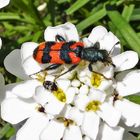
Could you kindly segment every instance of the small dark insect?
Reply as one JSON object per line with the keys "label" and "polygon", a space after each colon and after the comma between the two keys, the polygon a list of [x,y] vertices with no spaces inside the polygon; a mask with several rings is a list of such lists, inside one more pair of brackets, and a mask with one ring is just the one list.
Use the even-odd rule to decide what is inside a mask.
{"label": "small dark insect", "polygon": [[57,84],[56,86],[55,82],[49,81],[44,81],[43,84],[44,88],[50,91],[57,91],[58,89]]}
{"label": "small dark insect", "polygon": [[[44,69],[36,73],[38,73],[47,70],[51,70],[55,69],[59,67],[63,64],[73,64],[67,71],[58,76],[57,77],[57,78],[71,71],[77,67],[81,60],[85,60],[89,62],[90,62],[88,67],[91,72],[93,72],[97,73],[101,75],[105,78],[108,79],[103,75],[97,72],[93,71],[92,66],[94,64],[98,61],[104,63],[105,65],[109,65],[110,64],[115,67],[110,56],[109,57],[111,50],[109,53],[108,51],[104,49],[100,49],[100,45],[99,42],[97,42],[92,46],[87,48],[85,47],[83,42],[78,42],[72,41],[66,42],[66,41],[62,36],[58,35],[56,35],[56,41],[50,41],[41,43],[34,51],[33,54],[34,59],[39,63],[45,64],[47,63],[51,63],[51,65]],[[118,41],[113,47],[119,43]]]}
{"label": "small dark insect", "polygon": [[118,100],[122,99],[121,95],[120,97],[119,94],[116,90],[115,88],[113,95],[112,94],[113,98],[113,105],[115,105],[115,102]]}
{"label": "small dark insect", "polygon": [[45,113],[45,108],[43,106],[39,106],[38,109],[39,112]]}

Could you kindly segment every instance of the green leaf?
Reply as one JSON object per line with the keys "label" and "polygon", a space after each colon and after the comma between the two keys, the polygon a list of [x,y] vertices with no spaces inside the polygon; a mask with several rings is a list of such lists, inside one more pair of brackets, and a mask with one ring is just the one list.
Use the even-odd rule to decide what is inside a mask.
{"label": "green leaf", "polygon": [[66,14],[69,15],[73,13],[79,9],[90,1],[91,0],[77,0],[70,8],[66,10]]}
{"label": "green leaf", "polygon": [[39,31],[35,33],[32,40],[34,42],[38,42],[39,39],[43,32],[44,31]]}
{"label": "green leaf", "polygon": [[26,3],[22,0],[18,1],[20,0],[13,0],[11,1],[14,5],[15,6],[21,10],[23,10],[25,12],[30,13],[30,11],[27,5],[27,3]]}
{"label": "green leaf", "polygon": [[58,0],[57,3],[60,4],[67,2],[70,2],[70,0]]}
{"label": "green leaf", "polygon": [[0,20],[1,20],[5,21],[3,20],[7,21],[12,20],[10,21],[15,20],[25,22],[29,22],[27,21],[23,18],[21,18],[18,14],[12,13],[7,12],[9,13],[2,13],[1,11],[0,16]]}
{"label": "green leaf", "polygon": [[132,4],[128,6],[126,5],[125,5],[123,10],[122,15],[125,19],[125,20],[129,22],[131,16],[133,12],[135,6],[136,5]]}
{"label": "green leaf", "polygon": [[140,8],[137,8],[136,10],[135,8],[132,14],[131,19],[133,21],[140,20]]}
{"label": "green leaf", "polygon": [[138,95],[130,95],[128,96],[123,97],[127,99],[128,99],[128,100],[137,104],[140,104],[140,96]]}
{"label": "green leaf", "polygon": [[34,4],[34,1],[32,0],[28,0],[28,9],[30,9],[30,15],[33,16],[34,20],[35,18],[36,23],[40,25],[41,27],[45,28],[46,27],[44,23],[43,24],[43,20],[42,20],[40,15],[38,11],[37,10],[37,9]]}
{"label": "green leaf", "polygon": [[[11,129],[11,128],[10,124],[7,123],[0,131],[0,139],[2,139]],[[14,132],[13,130],[13,132],[12,135]]]}
{"label": "green leaf", "polygon": [[106,16],[106,12],[105,8],[104,8],[100,10],[87,18],[79,23],[78,25],[77,23],[77,27],[78,31],[81,31],[85,29],[94,23],[101,19],[105,16]]}
{"label": "green leaf", "polygon": [[122,17],[118,11],[114,10],[115,11],[108,11],[107,13],[112,22],[116,27],[119,32],[121,33],[123,37],[127,42],[131,49],[132,49],[138,53],[140,57],[140,39],[137,35],[136,33],[126,20]]}
{"label": "green leaf", "polygon": [[55,25],[55,21],[56,13],[55,15],[56,11],[55,13],[56,9],[55,11],[56,4],[54,0],[49,0],[48,4],[47,4],[49,15],[50,13],[51,18],[51,22],[54,27]]}

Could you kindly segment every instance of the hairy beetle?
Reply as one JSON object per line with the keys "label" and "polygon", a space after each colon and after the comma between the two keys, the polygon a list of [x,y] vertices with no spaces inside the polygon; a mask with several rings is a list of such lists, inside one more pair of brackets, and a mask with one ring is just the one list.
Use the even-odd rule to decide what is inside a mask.
{"label": "hairy beetle", "polygon": [[[55,69],[62,65],[63,64],[73,64],[69,69],[69,70],[65,72],[58,76],[56,77],[59,77],[71,71],[78,66],[78,65],[81,60],[85,60],[90,62],[88,67],[91,72],[94,72],[99,74],[103,76],[104,78],[108,79],[110,78],[106,78],[104,75],[97,72],[93,71],[92,66],[92,64],[97,63],[95,62],[99,61],[105,64],[110,64],[114,66],[115,68],[115,66],[112,62],[110,55],[109,57],[110,51],[108,54],[108,51],[104,49],[100,49],[100,45],[99,42],[96,42],[93,46],[86,48],[84,47],[84,43],[82,42],[78,42],[72,41],[66,42],[66,41],[62,36],[58,35],[56,35],[56,41],[50,41],[41,43],[34,51],[33,54],[34,59],[39,63],[43,63],[42,64],[46,63],[50,63],[53,64],[44,69],[38,72],[40,72],[46,70],[50,70]],[[118,41],[114,46],[119,43]]]}
{"label": "hairy beetle", "polygon": [[57,91],[58,89],[57,84],[56,86],[55,82],[49,81],[44,81],[43,84],[44,88],[50,91]]}

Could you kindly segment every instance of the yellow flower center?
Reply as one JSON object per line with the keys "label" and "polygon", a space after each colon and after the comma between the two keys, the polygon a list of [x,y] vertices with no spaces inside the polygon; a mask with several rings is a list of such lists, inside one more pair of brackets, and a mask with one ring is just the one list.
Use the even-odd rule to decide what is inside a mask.
{"label": "yellow flower center", "polygon": [[89,102],[86,107],[86,111],[92,111],[96,112],[97,110],[101,110],[100,109],[101,102],[96,100],[92,100],[94,101]]}
{"label": "yellow flower center", "polygon": [[53,95],[60,101],[62,102],[66,102],[66,96],[62,89],[60,88],[59,87],[57,91],[53,91]]}
{"label": "yellow flower center", "polygon": [[74,125],[75,123],[73,120],[65,118],[66,117],[58,117],[57,120],[65,124],[63,125],[66,127],[68,127],[70,125]]}
{"label": "yellow flower center", "polygon": [[93,87],[98,88],[100,85],[102,81],[102,76],[99,74],[93,72],[91,76],[91,83]]}

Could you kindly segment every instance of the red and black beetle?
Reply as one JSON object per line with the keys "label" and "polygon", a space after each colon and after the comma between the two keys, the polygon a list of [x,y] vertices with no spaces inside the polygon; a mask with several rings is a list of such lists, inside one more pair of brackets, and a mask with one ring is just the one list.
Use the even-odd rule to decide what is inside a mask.
{"label": "red and black beetle", "polygon": [[[114,66],[115,68],[115,66],[112,62],[111,58],[109,55],[108,51],[104,49],[100,49],[100,45],[99,42],[96,42],[93,46],[89,47],[84,47],[84,43],[82,42],[78,42],[72,41],[66,42],[66,41],[62,36],[58,35],[56,35],[56,41],[49,41],[41,43],[34,51],[33,54],[34,59],[39,63],[43,63],[42,64],[46,63],[50,63],[53,64],[49,66],[43,70],[40,71],[56,69],[57,68],[63,64],[74,64],[69,68],[70,69],[57,77],[59,77],[76,68],[81,60],[85,60],[90,62],[88,67],[91,72],[92,72],[99,73],[92,70],[92,64],[97,63],[95,62],[99,61],[106,64],[110,64]],[[119,43],[118,41],[115,45]],[[103,76],[102,73],[101,75]]]}

